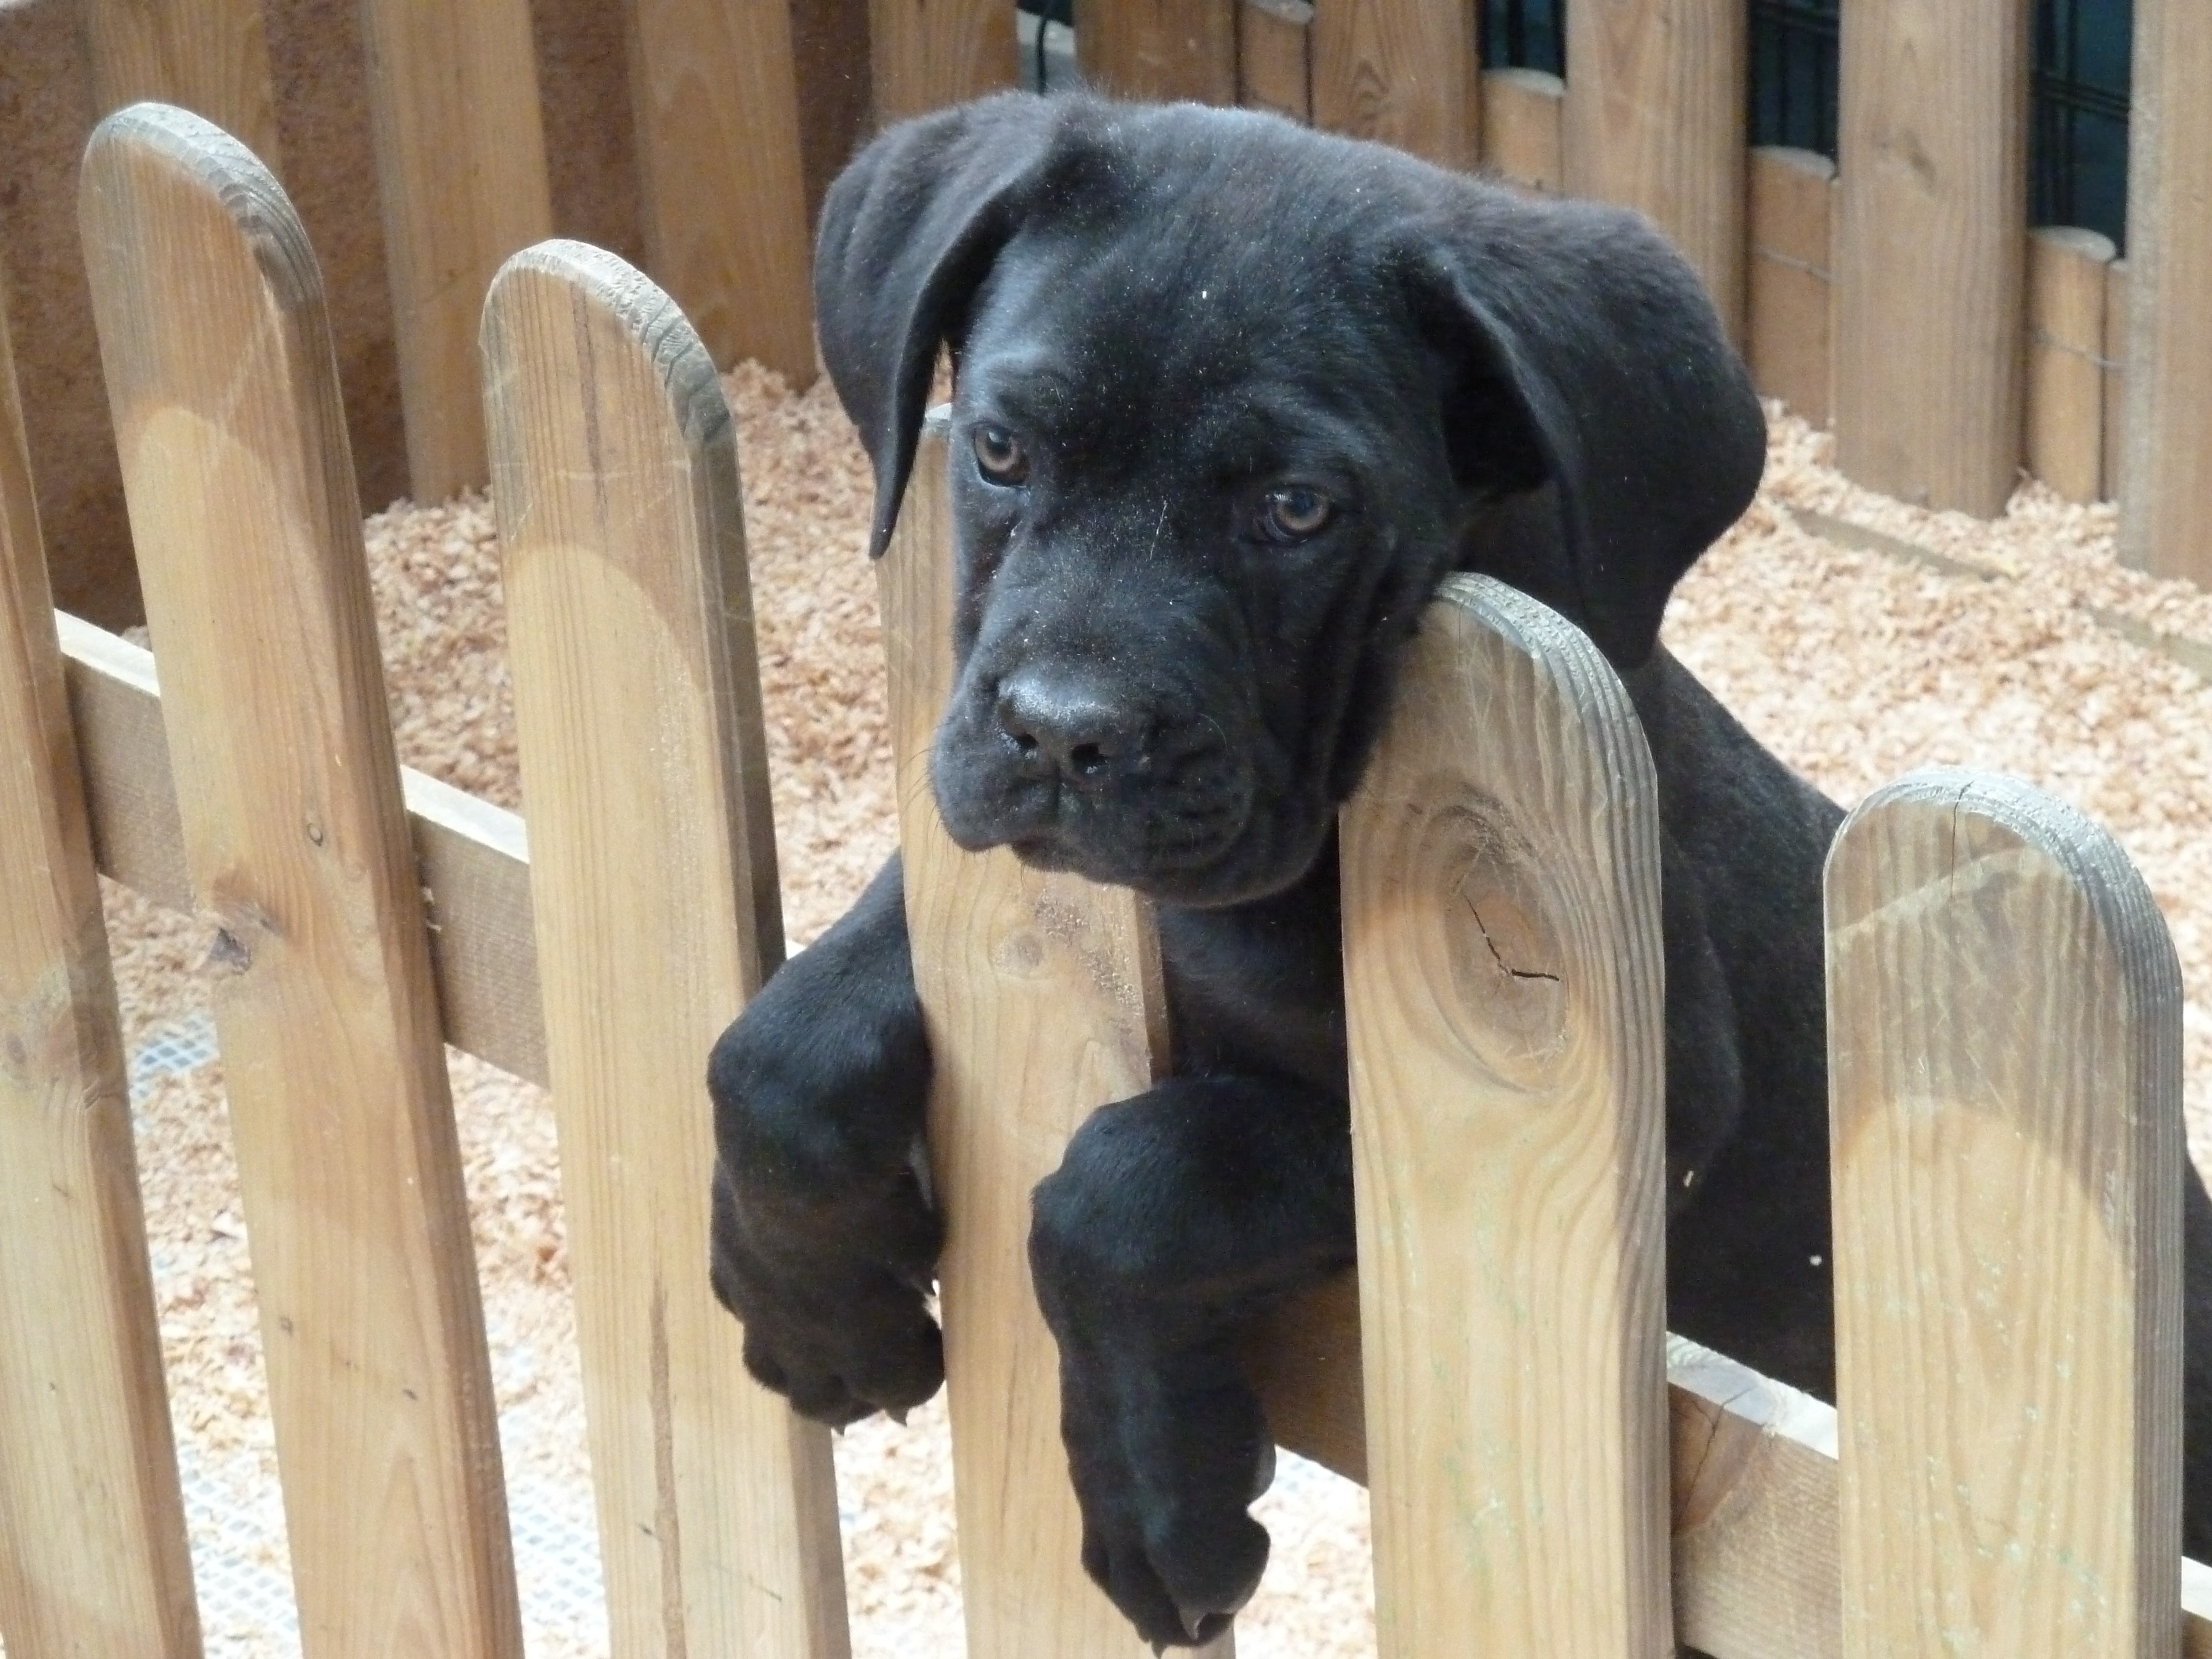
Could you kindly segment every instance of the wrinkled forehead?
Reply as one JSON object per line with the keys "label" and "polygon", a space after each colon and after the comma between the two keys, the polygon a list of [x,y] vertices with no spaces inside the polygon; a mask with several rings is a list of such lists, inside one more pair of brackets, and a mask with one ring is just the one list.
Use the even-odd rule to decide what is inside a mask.
{"label": "wrinkled forehead", "polygon": [[1143,203],[1126,212],[1024,228],[1001,253],[971,313],[959,364],[962,406],[988,410],[1041,440],[1133,459],[1169,443],[1231,468],[1285,464],[1284,452],[1361,445],[1418,412],[1407,380],[1419,368],[1397,302],[1341,248],[1291,234],[1255,237],[1184,215],[1145,210]]}

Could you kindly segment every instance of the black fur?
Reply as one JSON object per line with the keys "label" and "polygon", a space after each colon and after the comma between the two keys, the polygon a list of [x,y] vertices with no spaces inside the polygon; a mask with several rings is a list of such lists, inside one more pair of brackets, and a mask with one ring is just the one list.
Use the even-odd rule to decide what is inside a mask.
{"label": "black fur", "polygon": [[[1640,218],[1595,204],[1529,200],[1402,155],[1252,113],[1006,95],[900,125],[867,147],[825,204],[815,280],[825,362],[877,466],[876,549],[892,528],[941,345],[956,356],[951,475],[961,559],[960,673],[933,753],[934,791],[955,839],[1141,889],[1157,899],[1177,1055],[1170,1082],[1097,1113],[1036,1194],[1030,1258],[1042,1306],[1061,1350],[1064,1433],[1085,1520],[1085,1565],[1151,1641],[1209,1638],[1252,1591],[1267,1546],[1245,1508],[1272,1464],[1266,1425],[1235,1364],[1233,1336],[1259,1310],[1351,1261],[1353,1244],[1334,823],[1387,713],[1395,659],[1445,573],[1484,570],[1552,605],[1589,632],[1626,679],[1650,739],[1661,791],[1668,1020],[1670,1327],[1817,1395],[1833,1396],[1820,870],[1841,812],[1765,752],[1656,641],[1674,582],[1751,499],[1765,457],[1760,410],[1692,273]],[[715,1288],[743,1320],[753,1373],[824,1421],[907,1409],[939,1386],[942,1356],[924,1301],[940,1237],[921,1157],[927,1069],[895,860],[845,921],[777,975],[716,1048]],[[2205,1465],[2212,1207],[2188,1185],[2190,1546],[2212,1548]],[[1334,514],[1303,539],[1268,520],[1271,491],[1327,497]],[[974,448],[987,427],[1019,442],[1026,472],[994,482]]]}

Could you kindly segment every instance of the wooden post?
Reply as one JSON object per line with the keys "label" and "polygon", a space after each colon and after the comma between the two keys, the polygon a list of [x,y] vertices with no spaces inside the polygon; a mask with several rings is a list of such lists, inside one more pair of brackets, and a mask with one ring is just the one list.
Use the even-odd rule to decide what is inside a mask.
{"label": "wooden post", "polygon": [[1930,769],[1877,790],[1851,814],[1832,851],[1826,876],[1845,1659],[1984,1653],[2035,1659],[2086,1655],[2162,1659],[2179,1651],[2181,1450],[2181,1009],[2179,965],[2149,892],[2111,836],[2074,810],[2012,779]]}
{"label": "wooden post", "polygon": [[1557,76],[1531,69],[1502,68],[1485,71],[1482,77],[1482,166],[1508,182],[1534,191],[1556,194],[1565,190],[1564,123],[1565,83]]}
{"label": "wooden post", "polygon": [[1826,427],[1832,415],[1832,255],[1836,167],[1830,159],[1814,152],[1782,147],[1759,147],[1750,151],[1749,250],[1747,276],[1747,357],[1760,393],[1778,398],[1815,427]]}
{"label": "wooden post", "polygon": [[2103,388],[2100,483],[2103,499],[2119,499],[2127,417],[2127,363],[2131,322],[2128,261],[2116,258],[2106,268],[2103,351]]}
{"label": "wooden post", "polygon": [[362,0],[374,131],[412,494],[417,501],[437,501],[488,479],[475,341],[484,293],[504,258],[551,233],[550,192],[529,17],[524,0]]}
{"label": "wooden post", "polygon": [[1243,106],[1270,110],[1303,123],[1310,123],[1312,112],[1310,41],[1314,9],[1310,0],[1243,0],[1237,20],[1238,102]]}
{"label": "wooden post", "polygon": [[1567,93],[1565,114],[1565,187],[1571,193],[1630,205],[1645,213],[1675,241],[1702,277],[1730,337],[1741,339],[1743,321],[1747,12],[1741,0],[1577,0],[1567,8]]}
{"label": "wooden post", "polygon": [[2212,586],[2212,40],[2201,8],[2181,0],[2136,0],[2127,236],[2130,290],[2127,359],[2130,364],[2121,491],[2120,557],[2134,568]]}
{"label": "wooden post", "polygon": [[702,1057],[782,955],[781,926],[733,427],[711,359],[671,299],[612,253],[558,240],[517,254],[493,283],[483,327],[487,410],[531,839],[532,896],[614,1650],[627,1656],[759,1653],[838,1659],[848,1652],[830,1437],[746,1376],[739,1326],[713,1299],[707,1272],[714,1142]]}
{"label": "wooden post", "polygon": [[1226,106],[1238,101],[1238,0],[1077,0],[1076,35],[1079,72],[1089,85],[1120,96],[1163,100],[1186,100]]}
{"label": "wooden post", "polygon": [[1316,9],[1311,34],[1313,118],[1318,127],[1394,144],[1438,164],[1466,169],[1477,164],[1480,132],[1480,61],[1476,40],[1476,0],[1329,0]]}
{"label": "wooden post", "polygon": [[1020,83],[1014,6],[1003,0],[871,0],[871,63],[878,127]]}
{"label": "wooden post", "polygon": [[2045,226],[2031,232],[2028,252],[2028,343],[2025,453],[2028,470],[2069,501],[2089,502],[2100,499],[2103,437],[2106,272],[2116,251],[2109,239],[2092,230]]}
{"label": "wooden post", "polygon": [[1639,725],[1622,686],[1587,639],[1541,605],[1493,580],[1449,579],[1410,649],[1387,734],[1343,817],[1344,942],[1379,1651],[1387,1659],[1458,1652],[1656,1658],[1673,1653],[1668,1554],[1668,1445],[1664,1389],[1664,1025],[1656,784]]}
{"label": "wooden post", "polygon": [[1912,502],[1991,517],[2002,511],[2015,483],[2021,456],[2029,8],[2022,0],[1853,0],[1842,18],[1835,420],[1838,465],[1855,482]]}
{"label": "wooden post", "polygon": [[6,319],[0,314],[0,1632],[12,1659],[198,1659],[201,1647],[131,1131],[125,1063],[72,724],[68,710]]}
{"label": "wooden post", "polygon": [[1006,848],[976,856],[957,848],[939,821],[928,777],[930,745],[954,678],[951,634],[954,585],[943,425],[934,421],[923,437],[894,538],[879,569],[909,932],[934,1068],[930,1128],[936,1186],[949,1225],[939,1273],[963,1599],[972,1659],[1052,1655],[1054,1659],[1135,1659],[1144,1644],[1080,1568],[1080,1522],[1060,1439],[1056,1350],[1038,1310],[1026,1266],[1031,1188],[1058,1166],[1066,1141],[1095,1107],[1148,1089],[1165,1059],[1165,1012],[1150,918],[1131,891],[1030,871]]}
{"label": "wooden post", "polygon": [[714,0],[630,0],[633,80],[647,265],[693,322],[719,368],[752,357],[803,387],[816,374],[810,280],[811,252],[792,13],[783,3],[732,6]]}
{"label": "wooden post", "polygon": [[275,179],[240,145],[198,118],[162,105],[136,105],[103,121],[86,153],[80,213],[110,402],[162,677],[163,701],[193,892],[212,936],[213,994],[257,1289],[304,1650],[309,1656],[518,1656],[521,1647],[490,1377],[416,870],[403,814],[353,478],[319,280],[302,230]]}
{"label": "wooden post", "polygon": [[231,133],[274,171],[281,171],[275,100],[260,0],[86,0],[84,18],[97,103],[102,113],[149,98],[185,107]]}

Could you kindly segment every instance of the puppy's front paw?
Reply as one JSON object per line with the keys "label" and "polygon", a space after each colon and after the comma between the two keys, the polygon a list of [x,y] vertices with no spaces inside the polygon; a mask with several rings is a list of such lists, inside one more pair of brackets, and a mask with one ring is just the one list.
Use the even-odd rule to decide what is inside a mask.
{"label": "puppy's front paw", "polygon": [[718,1155],[714,1174],[712,1270],[716,1295],[745,1325],[744,1358],[750,1372],[806,1415],[839,1426],[879,1409],[898,1416],[929,1397],[943,1382],[941,1340],[926,1304],[944,1231],[931,1200],[923,1126],[932,1067],[906,948],[898,865],[895,860],[844,921],[775,975],[717,1043],[708,1068]]}
{"label": "puppy's front paw", "polygon": [[800,1414],[839,1427],[880,1410],[897,1418],[929,1398],[943,1382],[942,1338],[925,1302],[941,1230],[915,1188],[902,1192],[893,1185],[853,1192],[834,1204],[807,1205],[758,1185],[742,1200],[726,1165],[718,1165],[714,1194],[713,1282],[718,1298],[744,1323],[746,1369],[763,1384],[787,1396]]}
{"label": "puppy's front paw", "polygon": [[1255,1396],[1225,1358],[1184,1353],[1165,1365],[1152,1358],[1072,1357],[1062,1352],[1063,1434],[1084,1520],[1083,1560],[1087,1571],[1153,1647],[1203,1644],[1221,1633],[1254,1592],[1268,1557],[1269,1537],[1247,1510],[1273,1478],[1274,1449]]}

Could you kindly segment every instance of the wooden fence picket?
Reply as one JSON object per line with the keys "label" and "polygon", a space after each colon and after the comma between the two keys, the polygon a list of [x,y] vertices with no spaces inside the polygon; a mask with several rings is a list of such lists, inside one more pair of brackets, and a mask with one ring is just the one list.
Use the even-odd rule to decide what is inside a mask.
{"label": "wooden fence picket", "polygon": [[612,253],[556,240],[515,255],[495,280],[483,320],[486,397],[530,842],[531,879],[614,1653],[624,1659],[729,1654],[770,1659],[842,1659],[848,1647],[830,1438],[744,1373],[740,1327],[714,1301],[708,1276],[712,1132],[703,1061],[715,1037],[783,955],[733,424],[708,352],[669,297]]}
{"label": "wooden fence picket", "polygon": [[1656,793],[1650,757],[1626,692],[1587,638],[1537,603],[1487,578],[1449,578],[1409,650],[1386,734],[1343,818],[1344,941],[1379,1646],[1385,1659],[1466,1651],[1650,1659],[1671,1652],[1664,1367],[1663,1016]]}
{"label": "wooden fence picket", "polygon": [[158,100],[191,109],[234,135],[276,172],[279,167],[277,117],[261,0],[168,0],[168,3],[148,4],[142,0],[88,0],[83,9],[86,51],[93,72],[95,98],[102,112],[145,100]]}
{"label": "wooden fence picket", "polygon": [[[2102,349],[2103,385],[2100,478],[2102,500],[2120,499],[2130,397],[2127,369],[2132,318],[2129,261],[2116,258],[2106,268],[2105,322]],[[2123,514],[2122,537],[2130,533]]]}
{"label": "wooden fence picket", "polygon": [[201,1647],[137,1175],[118,1012],[35,507],[7,321],[0,314],[0,1629],[13,1659],[198,1659]]}
{"label": "wooden fence picket", "polygon": [[2116,252],[2111,240],[2097,232],[2067,227],[2040,227],[2030,232],[2027,286],[2027,351],[2025,398],[2025,459],[2029,471],[2069,501],[2085,503],[2100,500],[2106,377],[2104,354],[2109,268]]}
{"label": "wooden fence picket", "polygon": [[[949,1223],[940,1276],[963,1599],[971,1659],[1050,1655],[1055,1659],[1134,1659],[1145,1644],[1080,1569],[1081,1527],[1060,1439],[1056,1349],[1039,1313],[1026,1266],[1031,1187],[1057,1167],[1066,1140],[1095,1107],[1149,1089],[1166,1058],[1165,1008],[1150,917],[1132,891],[1028,870],[1008,848],[970,855],[954,845],[939,817],[928,777],[932,738],[951,686],[953,576],[943,424],[934,420],[923,435],[896,534],[880,567],[907,915],[934,1068],[930,1124],[936,1191]],[[1227,1659],[1229,1638],[1207,1650]]]}
{"label": "wooden fence picket", "polygon": [[1470,169],[1477,161],[1480,134],[1480,67],[1476,42],[1474,0],[1333,0],[1316,6],[1310,33],[1311,119],[1316,127],[1394,144],[1443,166]]}
{"label": "wooden fence picket", "polygon": [[1524,190],[1556,194],[1565,190],[1565,83],[1558,76],[1532,69],[1504,68],[1486,70],[1481,81],[1482,167]]}
{"label": "wooden fence picket", "polygon": [[1741,339],[1744,313],[1747,8],[1739,0],[1580,0],[1566,8],[1568,74],[1564,116],[1565,185],[1569,193],[1623,204],[1644,212],[1674,240],[1700,276],[1731,339]]}
{"label": "wooden fence picket", "polygon": [[1086,82],[1098,89],[1127,97],[1231,105],[1238,101],[1240,0],[1080,0],[1075,15],[1079,70]]}
{"label": "wooden fence picket", "polygon": [[418,501],[438,501],[487,480],[487,461],[474,349],[483,295],[501,260],[553,232],[544,120],[529,12],[523,0],[362,0],[362,20],[377,153],[376,198],[382,208],[411,493]]}
{"label": "wooden fence picket", "polygon": [[947,105],[1021,84],[1014,6],[994,0],[869,0],[870,52],[876,123],[878,127]]}
{"label": "wooden fence picket", "polygon": [[2120,459],[2120,552],[2123,562],[2155,574],[2212,582],[2212,38],[2201,8],[2185,0],[2134,0],[2127,251],[2130,270],[2125,356],[2130,365]]}
{"label": "wooden fence picket", "polygon": [[1986,1653],[2017,1659],[2166,1659],[2179,1648],[2181,1182],[2184,1178],[2179,968],[2163,923],[2142,881],[2107,834],[2075,811],[2012,779],[1931,769],[1882,787],[1861,804],[1838,835],[1826,876],[1841,1469],[1844,1653],[1847,1659]]}
{"label": "wooden fence picket", "polygon": [[2029,8],[2017,0],[1856,0],[1841,15],[1834,410],[1837,465],[1856,482],[1911,502],[1994,518],[2011,495],[2021,455],[2027,195]]}
{"label": "wooden fence picket", "polygon": [[780,4],[732,6],[713,0],[629,0],[641,197],[648,266],[681,306],[719,366],[753,358],[802,387],[816,375],[810,269],[811,248],[801,141],[801,88],[795,50],[796,9]]}
{"label": "wooden fence picket", "polygon": [[1748,251],[1746,282],[1745,356],[1759,392],[1782,400],[1816,428],[1827,425],[1832,413],[1832,253],[1836,167],[1832,159],[1814,151],[1765,145],[1749,152]]}
{"label": "wooden fence picket", "polygon": [[1310,123],[1312,112],[1310,42],[1314,9],[1310,0],[1241,0],[1237,19],[1237,102],[1245,106],[1267,109],[1302,123]]}
{"label": "wooden fence picket", "polygon": [[193,895],[213,933],[214,1001],[249,1235],[304,1648],[307,1655],[520,1659],[520,1634],[490,1376],[417,876],[402,807],[354,482],[319,279],[299,221],[274,179],[243,147],[201,118],[163,105],[134,105],[102,122],[86,154],[80,218],[135,541],[162,665],[163,703]]}

